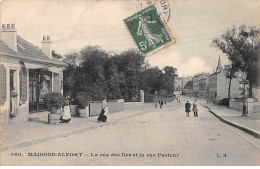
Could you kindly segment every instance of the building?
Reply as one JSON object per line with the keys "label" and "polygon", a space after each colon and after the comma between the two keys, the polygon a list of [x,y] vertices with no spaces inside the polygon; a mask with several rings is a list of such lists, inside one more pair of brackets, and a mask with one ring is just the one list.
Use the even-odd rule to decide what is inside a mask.
{"label": "building", "polygon": [[198,77],[201,75],[196,75],[192,78],[193,86],[193,96],[198,96],[199,86]]}
{"label": "building", "polygon": [[174,80],[174,92],[176,95],[180,95],[182,92],[182,85],[183,77],[175,77]]}
{"label": "building", "polygon": [[52,58],[52,51],[50,37],[43,37],[42,45],[42,49],[30,43],[17,34],[14,24],[3,24],[1,32],[0,51],[0,77],[1,81],[0,86],[1,95],[0,105],[2,122],[8,122],[12,120],[24,119],[28,119],[30,113],[37,113],[46,110],[46,106],[43,102],[42,96],[47,93],[52,91],[57,92],[63,92],[63,81],[62,83],[64,63],[58,59]]}
{"label": "building", "polygon": [[193,96],[200,97],[205,97],[201,95],[205,95],[204,91],[202,91],[202,87],[199,85],[201,80],[201,79],[205,79],[208,78],[209,74],[207,73],[203,73],[195,75],[192,79],[193,83]]}
{"label": "building", "polygon": [[[218,101],[223,99],[224,98],[228,98],[229,79],[226,76],[226,71],[228,70],[228,66],[222,67],[220,58],[219,57],[218,65],[216,69],[216,71],[209,75],[209,92],[208,97],[210,100],[214,100]],[[244,87],[241,86],[241,82],[245,77],[244,73],[238,72],[236,76],[236,78],[231,79],[230,96],[232,98],[242,98],[243,96]]]}
{"label": "building", "polygon": [[209,89],[208,85],[209,81],[208,77],[204,77],[206,78],[202,78],[198,80],[199,84],[198,97],[205,98],[209,97],[208,96],[208,89]]}
{"label": "building", "polygon": [[188,95],[191,96],[193,93],[193,81],[188,81],[186,85],[184,87],[182,91],[183,96],[184,95]]}
{"label": "building", "polygon": [[185,87],[188,82],[188,81],[192,81],[192,77],[190,76],[188,77],[183,77],[182,82],[182,89]]}

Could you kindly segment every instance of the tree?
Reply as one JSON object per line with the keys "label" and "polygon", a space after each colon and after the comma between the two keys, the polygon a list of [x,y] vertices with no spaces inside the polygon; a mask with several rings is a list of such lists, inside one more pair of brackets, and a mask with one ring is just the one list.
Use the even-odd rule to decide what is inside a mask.
{"label": "tree", "polygon": [[236,77],[236,73],[239,69],[239,67],[237,67],[232,64],[228,65],[227,65],[225,69],[225,76],[229,79],[228,94],[228,98],[232,97],[231,96],[231,87],[232,79]]}
{"label": "tree", "polygon": [[77,88],[78,92],[85,92],[89,95],[91,99],[95,100],[99,100],[106,95],[107,88],[106,81],[104,74],[105,70],[104,69],[105,60],[109,57],[107,53],[96,46],[90,46],[83,48],[80,52],[81,64],[80,62],[79,68],[80,72],[78,75],[77,82],[75,87]]}
{"label": "tree", "polygon": [[231,62],[231,67],[229,75],[230,83],[235,73],[239,70],[247,74],[246,78],[249,82],[249,97],[252,97],[252,87],[257,84],[259,77],[259,64],[258,66],[259,58],[259,45],[260,41],[259,40],[260,30],[255,27],[250,27],[246,28],[246,26],[242,25],[238,29],[234,26],[230,29],[229,29],[223,34],[219,38],[215,38],[212,42],[212,45],[219,49],[228,56],[228,58]]}
{"label": "tree", "polygon": [[177,75],[177,69],[171,66],[166,66],[162,69],[164,70],[163,79],[163,86],[165,87],[163,87],[166,91],[166,96],[172,96],[174,92],[174,82],[175,78]]}
{"label": "tree", "polygon": [[69,53],[64,56],[63,63],[64,61],[67,65],[63,72],[63,79],[64,94],[67,95],[67,94],[71,96],[74,92],[74,87],[76,80],[75,76],[77,75],[77,69],[78,65],[77,61],[79,57],[79,54],[74,52],[73,53]]}
{"label": "tree", "polygon": [[123,52],[116,57],[115,65],[116,65],[118,72],[122,73],[122,77],[125,83],[121,86],[122,91],[122,95],[126,101],[135,101],[139,100],[139,96],[141,80],[141,71],[143,70],[145,63],[145,57],[143,54],[136,50],[129,50],[124,52]]}

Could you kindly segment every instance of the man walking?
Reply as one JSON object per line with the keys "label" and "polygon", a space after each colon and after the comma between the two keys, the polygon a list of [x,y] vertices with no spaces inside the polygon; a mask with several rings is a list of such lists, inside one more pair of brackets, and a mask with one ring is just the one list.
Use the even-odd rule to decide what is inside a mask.
{"label": "man walking", "polygon": [[189,117],[190,107],[191,109],[191,105],[188,100],[185,105],[185,108],[186,116]]}
{"label": "man walking", "polygon": [[194,117],[198,117],[198,107],[197,100],[195,98],[193,105],[193,107]]}

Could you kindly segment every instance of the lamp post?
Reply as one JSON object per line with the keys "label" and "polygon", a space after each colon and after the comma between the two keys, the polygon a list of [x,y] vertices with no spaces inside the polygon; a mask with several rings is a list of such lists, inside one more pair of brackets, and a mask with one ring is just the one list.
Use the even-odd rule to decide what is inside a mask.
{"label": "lamp post", "polygon": [[155,92],[156,95],[156,99],[155,108],[157,108],[157,89]]}
{"label": "lamp post", "polygon": [[248,80],[243,79],[243,80],[239,82],[239,84],[243,84],[244,86],[243,101],[243,109],[242,116],[246,116],[247,115],[246,104],[246,87],[245,87],[247,83],[248,85]]}

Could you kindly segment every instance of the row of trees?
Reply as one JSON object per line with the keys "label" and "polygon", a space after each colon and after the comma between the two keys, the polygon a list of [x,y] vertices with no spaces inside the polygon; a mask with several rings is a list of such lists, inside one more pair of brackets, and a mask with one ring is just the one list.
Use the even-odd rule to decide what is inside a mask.
{"label": "row of trees", "polygon": [[177,76],[177,69],[169,66],[167,66],[162,70],[157,67],[151,67],[148,62],[145,61],[145,56],[136,50],[131,50],[120,53],[122,54],[109,53],[102,50],[96,46],[87,46],[78,53],[70,53],[64,56],[63,61],[68,64],[64,72],[64,95],[68,94],[73,97],[80,92],[84,92],[90,100],[99,100],[103,97],[113,100],[122,98],[126,101],[139,101],[139,94],[140,90],[144,90],[147,95],[153,95],[157,90],[159,94],[166,96],[172,96],[174,91],[174,77]]}
{"label": "row of trees", "polygon": [[214,39],[212,42],[213,46],[221,50],[227,56],[231,63],[228,68],[226,76],[230,79],[229,88],[229,92],[228,96],[230,99],[230,92],[231,80],[236,77],[236,73],[239,71],[244,72],[248,81],[249,87],[249,97],[252,97],[252,87],[260,85],[260,72],[259,67],[260,63],[259,59],[260,51],[260,29],[253,27],[247,27],[243,25],[238,28],[234,26],[219,37]]}

